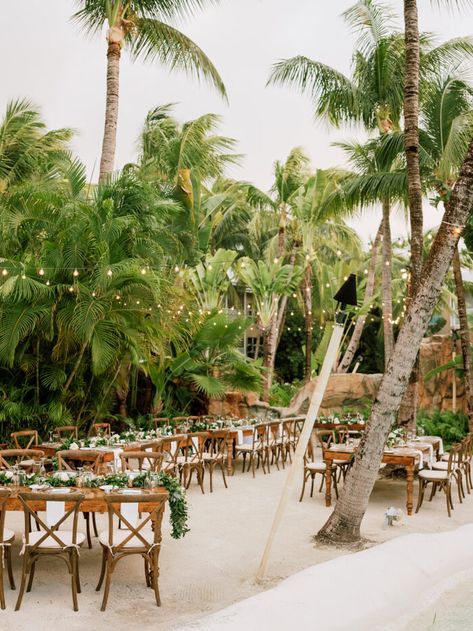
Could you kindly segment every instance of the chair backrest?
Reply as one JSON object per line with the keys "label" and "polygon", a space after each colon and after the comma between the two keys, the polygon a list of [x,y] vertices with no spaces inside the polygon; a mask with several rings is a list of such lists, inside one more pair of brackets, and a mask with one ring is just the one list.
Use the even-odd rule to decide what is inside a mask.
{"label": "chair backrest", "polygon": [[291,442],[296,440],[296,418],[287,418],[282,421],[282,425],[283,439],[286,441],[291,441]]}
{"label": "chair backrest", "polygon": [[253,446],[259,444],[265,446],[267,445],[268,437],[268,423],[260,423],[255,425],[253,429]]}
{"label": "chair backrest", "polygon": [[10,435],[16,449],[27,449],[38,446],[39,443],[37,430],[24,430],[20,431],[14,432]]}
{"label": "chair backrest", "polygon": [[187,442],[187,434],[175,434],[171,436],[167,436],[162,438],[160,444],[163,454],[165,462],[177,464],[177,460],[179,456],[181,451],[181,447]]}
{"label": "chair backrest", "polygon": [[0,543],[3,543],[4,539],[4,532],[6,513],[6,505],[11,495],[11,489],[1,488],[0,491]]}
{"label": "chair backrest", "polygon": [[268,428],[267,433],[268,446],[271,447],[277,445],[281,441],[282,437],[282,421],[272,421],[267,423]]}
{"label": "chair backrest", "polygon": [[102,435],[110,435],[111,433],[111,427],[110,423],[104,422],[100,422],[102,423],[93,423],[90,429],[90,434],[95,436]]}
{"label": "chair backrest", "polygon": [[71,438],[78,439],[78,427],[74,425],[67,425],[65,426],[55,427],[55,431],[58,435],[60,439],[64,438]]}
{"label": "chair backrest", "polygon": [[314,446],[313,435],[311,435],[307,445],[306,450],[304,456],[304,465],[315,462],[315,453]]}
{"label": "chair backrest", "polygon": [[334,430],[316,430],[315,433],[320,446],[324,449],[328,449],[333,441],[335,443],[334,436]]}
{"label": "chair backrest", "polygon": [[159,472],[161,469],[161,465],[163,461],[164,455],[162,451],[125,451],[120,454],[121,468],[123,472],[136,470],[136,463],[139,471]]}
{"label": "chair backrest", "polygon": [[187,434],[187,443],[185,451],[186,461],[198,461],[202,459],[202,454],[205,449],[205,443],[209,436],[209,432],[194,432]]}
{"label": "chair backrest", "polygon": [[38,449],[7,449],[5,450],[0,450],[0,469],[11,469],[15,465],[20,463],[25,460],[38,460],[44,457],[44,452]]}
{"label": "chair backrest", "polygon": [[[58,547],[63,549],[77,545],[77,527],[80,505],[84,498],[84,494],[77,492],[69,493],[19,493],[18,497],[23,507],[25,523],[24,542],[33,554],[38,547],[54,548],[57,552]],[[55,516],[52,524],[48,518],[44,520],[40,517],[38,509],[38,502],[46,502],[46,510],[50,504],[57,504],[57,511],[51,511]],[[68,531],[72,531],[72,539],[66,541],[61,535],[60,526],[66,522],[72,515],[72,530],[68,526]],[[41,535],[34,543],[30,543],[30,529],[31,519],[35,522],[39,528]]]}
{"label": "chair backrest", "polygon": [[449,475],[455,474],[455,473],[459,468],[461,464],[463,450],[463,446],[460,442],[460,444],[456,444],[451,447],[449,454],[447,469]]}
{"label": "chair backrest", "polygon": [[90,465],[95,474],[100,474],[103,467],[103,463],[105,454],[103,451],[85,450],[63,450],[57,452],[57,458],[58,470],[76,471],[78,466]]}
{"label": "chair backrest", "polygon": [[[105,495],[108,512],[108,543],[114,554],[121,553],[133,553],[139,550],[149,551],[150,547],[159,545],[161,538],[161,523],[166,501],[168,497],[167,493],[157,493],[141,491],[132,494],[120,493],[113,493]],[[121,537],[119,542],[114,542],[114,535],[116,531],[114,527],[114,517],[119,519],[125,531],[129,531],[125,538]],[[136,511],[123,510],[122,506],[132,504],[136,505]],[[151,537],[149,528],[146,529],[146,535],[143,530],[150,522],[153,526]],[[129,518],[131,513],[134,519]]]}
{"label": "chair backrest", "polygon": [[228,441],[230,430],[226,429],[227,430],[208,430],[208,437],[205,443],[205,448],[206,452],[210,453],[214,457],[221,457],[225,458],[227,454],[228,448]]}
{"label": "chair backrest", "polygon": [[154,428],[155,430],[164,426],[166,426],[170,425],[170,419],[167,417],[160,417],[156,418],[153,418],[153,422]]}

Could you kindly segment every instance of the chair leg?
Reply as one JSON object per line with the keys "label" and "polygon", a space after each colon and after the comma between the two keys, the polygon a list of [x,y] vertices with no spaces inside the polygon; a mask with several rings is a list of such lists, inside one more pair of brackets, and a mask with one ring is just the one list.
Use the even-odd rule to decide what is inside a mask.
{"label": "chair leg", "polygon": [[152,572],[152,585],[155,595],[156,603],[159,608],[161,606],[161,602],[158,583],[159,572],[158,559],[157,551],[153,551],[151,556]]}
{"label": "chair leg", "polygon": [[227,485],[225,470],[225,466],[223,462],[221,462],[220,465],[222,473],[223,481],[226,489],[227,487],[228,489],[228,483]]}
{"label": "chair leg", "polygon": [[4,590],[3,571],[3,567],[0,567],[0,606],[2,610],[6,609],[5,596]]}
{"label": "chair leg", "polygon": [[246,461],[246,452],[243,452],[242,465],[242,473],[246,472],[245,471]]}
{"label": "chair leg", "polygon": [[25,554],[23,561],[22,574],[20,588],[17,601],[15,607],[15,611],[18,611],[20,609],[23,597],[25,590],[28,573],[28,563],[29,561],[27,551]]}
{"label": "chair leg", "polygon": [[106,573],[104,592],[101,608],[101,611],[105,611],[108,599],[110,589],[111,579],[111,575],[113,571],[113,568],[107,554]]}
{"label": "chair leg", "polygon": [[315,479],[315,475],[311,475],[311,484],[310,497],[313,497],[314,483]]}
{"label": "chair leg", "polygon": [[423,479],[419,478],[419,490],[417,506],[415,512],[417,513],[419,510],[423,502],[425,485],[425,481]]}
{"label": "chair leg", "polygon": [[106,561],[107,561],[106,557],[107,553],[106,548],[102,546],[102,560],[101,571],[98,583],[96,587],[96,591],[100,591],[103,581],[105,575],[106,565]]}
{"label": "chair leg", "polygon": [[209,463],[209,483],[210,493],[213,493],[213,472],[214,466],[213,468],[213,463]]}
{"label": "chair leg", "polygon": [[196,472],[198,483],[200,486],[203,495],[204,493],[205,495],[204,484],[203,486],[204,476],[204,469],[203,464],[200,464],[197,469]]}
{"label": "chair leg", "polygon": [[35,572],[36,561],[34,562],[33,562],[30,568],[29,579],[26,591],[28,594],[31,590]]}
{"label": "chair leg", "polygon": [[94,536],[97,537],[98,537],[98,532],[96,520],[96,513],[94,512],[91,513],[92,517],[92,521]]}
{"label": "chair leg", "polygon": [[451,515],[451,504],[452,506],[451,499],[451,486],[450,482],[448,482],[446,488],[445,486],[445,491],[447,507],[448,516],[450,519]]}
{"label": "chair leg", "polygon": [[71,583],[73,606],[73,610],[78,611],[77,586],[76,565],[77,567],[77,553],[74,548],[69,555],[69,559],[71,570]]}
{"label": "chair leg", "polygon": [[84,512],[83,514],[86,524],[86,533],[88,548],[91,549],[92,547],[92,543],[90,531],[90,515],[88,512]]}
{"label": "chair leg", "polygon": [[150,572],[148,560],[147,558],[144,558],[144,564],[145,578],[147,587],[151,587],[150,574]]}
{"label": "chair leg", "polygon": [[15,591],[15,585],[12,567],[11,547],[7,546],[5,550],[5,556],[7,564],[7,568],[9,580],[10,588]]}

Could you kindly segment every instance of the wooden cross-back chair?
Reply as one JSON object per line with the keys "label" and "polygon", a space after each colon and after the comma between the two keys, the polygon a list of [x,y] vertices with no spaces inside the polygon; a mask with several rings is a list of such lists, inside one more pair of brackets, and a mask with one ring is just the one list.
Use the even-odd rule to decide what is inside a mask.
{"label": "wooden cross-back chair", "polygon": [[[321,480],[319,488],[320,493],[324,485],[326,470],[326,465],[324,461],[316,461],[313,440],[313,436],[311,436],[306,449],[304,457],[303,483],[299,500],[301,502],[304,495],[306,485],[310,477],[311,483],[310,497],[313,497],[314,485],[315,479],[318,473],[321,477]],[[338,497],[337,474],[336,467],[331,470],[331,477],[337,499]]]}
{"label": "wooden cross-back chair", "polygon": [[3,569],[4,571],[5,560],[9,578],[10,588],[14,591],[15,586],[12,569],[11,548],[15,535],[13,531],[5,528],[6,506],[11,494],[10,489],[0,489],[0,544],[2,557],[2,561],[0,564],[0,605],[2,609],[6,609],[5,601]]}
{"label": "wooden cross-back chair", "polygon": [[431,470],[427,469],[423,469],[418,472],[419,486],[419,491],[417,507],[415,512],[418,512],[423,502],[425,490],[428,484],[432,484],[432,488],[429,500],[430,502],[439,488],[445,492],[448,517],[451,517],[451,512],[453,505],[451,490],[452,486],[452,479],[457,482],[459,502],[462,502],[461,462],[462,452],[462,445],[456,445],[451,448],[448,459],[443,470],[435,469]]}
{"label": "wooden cross-back chair", "polygon": [[136,451],[127,451],[120,453],[121,468],[123,472],[137,470],[141,472],[143,471],[150,472],[160,472],[164,456],[163,451],[154,451],[138,450]]}
{"label": "wooden cross-back chair", "polygon": [[[81,592],[79,573],[79,555],[78,551],[85,538],[83,534],[77,531],[78,514],[84,495],[78,492],[57,494],[45,493],[20,493],[18,497],[23,507],[25,520],[24,541],[24,550],[21,583],[15,610],[19,611],[25,591],[30,592],[32,585],[37,561],[44,556],[56,556],[65,561],[71,580],[73,607],[74,611],[78,611],[77,594]],[[36,511],[38,502],[55,503],[64,503],[63,511],[54,523],[48,523],[48,519],[43,520]],[[72,516],[72,530],[59,530],[60,526],[64,524]],[[40,530],[36,532],[30,532],[29,526],[31,519],[35,521]]]}
{"label": "wooden cross-back chair", "polygon": [[266,448],[267,442],[267,436],[268,428],[267,424],[262,423],[254,426],[253,431],[253,435],[251,438],[251,442],[240,444],[235,446],[235,454],[237,458],[241,454],[243,458],[242,465],[242,472],[245,473],[246,459],[248,456],[248,472],[252,468],[253,479],[255,476],[255,471],[261,463],[264,475],[266,472],[265,464],[267,457],[267,452]]}
{"label": "wooden cross-back chair", "polygon": [[213,472],[216,467],[220,467],[225,488],[228,488],[225,472],[225,468],[228,454],[228,442],[230,430],[208,430],[208,437],[205,441],[205,449],[202,454],[202,458],[206,467],[208,468],[209,474],[210,492],[213,493]]}
{"label": "wooden cross-back chair", "polygon": [[38,446],[39,442],[38,434],[37,430],[24,430],[20,431],[14,432],[10,435],[15,449],[28,449],[33,448]]}
{"label": "wooden cross-back chair", "polygon": [[78,439],[78,426],[74,425],[67,425],[65,426],[60,426],[55,428],[55,431],[61,441],[65,438]]}
{"label": "wooden cross-back chair", "polygon": [[282,450],[283,462],[286,462],[287,458],[292,464],[292,454],[295,450],[297,442],[296,433],[296,418],[287,418],[282,421]]}
{"label": "wooden cross-back chair", "polygon": [[[138,491],[132,494],[116,493],[105,496],[108,512],[108,530],[100,533],[99,540],[102,546],[102,562],[101,571],[96,591],[100,590],[105,579],[104,591],[101,611],[105,611],[108,599],[111,581],[111,577],[118,562],[125,557],[133,555],[140,555],[144,560],[146,585],[153,589],[157,606],[161,605],[158,583],[159,571],[159,556],[161,540],[161,523],[167,497],[167,493],[148,493],[144,491]],[[114,518],[118,518],[123,528],[119,529],[114,527]],[[122,505],[126,505],[129,510],[123,510]],[[130,509],[130,504],[134,504],[134,511]]]}
{"label": "wooden cross-back chair", "polygon": [[111,435],[111,424],[106,422],[102,422],[100,423],[93,423],[90,429],[89,434],[93,436],[106,435]]}
{"label": "wooden cross-back chair", "polygon": [[179,475],[179,470],[178,459],[181,455],[181,446],[185,445],[187,438],[187,434],[173,434],[175,435],[162,437],[159,442],[153,444],[153,450],[158,450],[163,452],[162,471],[176,477]]}
{"label": "wooden cross-back chair", "polygon": [[[322,450],[329,449],[331,445],[337,442],[337,435],[336,430],[332,429],[320,429],[314,431],[318,442]],[[352,462],[346,460],[336,459],[332,462],[339,474],[338,477],[338,482],[343,476],[343,481],[345,478],[348,470],[352,464]]]}
{"label": "wooden cross-back chair", "polygon": [[0,450],[0,469],[10,469],[15,465],[21,465],[23,468],[32,466],[35,460],[39,460],[44,457],[44,452],[39,449],[6,449],[4,450]]}
{"label": "wooden cross-back chair", "polygon": [[209,436],[208,432],[195,432],[187,434],[187,442],[181,444],[181,449],[184,455],[179,455],[177,459],[182,483],[185,488],[189,488],[194,471],[196,473],[197,481],[203,494],[204,492],[203,481],[204,475],[204,461],[202,455],[204,451],[205,442]]}
{"label": "wooden cross-back chair", "polygon": [[283,455],[283,444],[282,425],[281,421],[272,421],[267,423],[267,437],[266,441],[267,461],[268,472],[270,472],[270,465],[274,463],[279,471],[279,459],[281,458],[283,469],[285,466]]}
{"label": "wooden cross-back chair", "polygon": [[155,431],[156,430],[162,428],[162,427],[170,425],[170,419],[167,417],[159,417],[157,418],[153,418],[153,423]]}
{"label": "wooden cross-back chair", "polygon": [[[104,463],[104,452],[91,450],[64,450],[56,452],[58,471],[77,471],[79,467],[89,467],[94,475],[99,475],[103,473]],[[86,530],[88,547],[92,549],[92,540],[90,530],[90,512],[82,512],[86,523]],[[95,537],[98,536],[95,513],[92,511],[92,523]]]}

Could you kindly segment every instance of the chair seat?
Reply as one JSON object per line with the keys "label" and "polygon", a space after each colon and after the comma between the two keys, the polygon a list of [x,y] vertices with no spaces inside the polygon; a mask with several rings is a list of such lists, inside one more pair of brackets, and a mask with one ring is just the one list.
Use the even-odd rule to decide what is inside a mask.
{"label": "chair seat", "polygon": [[437,462],[432,465],[433,470],[446,471],[448,470],[448,462]]}
{"label": "chair seat", "polygon": [[4,543],[8,543],[12,542],[15,536],[15,532],[11,530],[6,528],[4,530],[3,541]]}
{"label": "chair seat", "polygon": [[[72,543],[73,534],[72,531],[62,531],[60,530],[56,532],[59,539],[66,545],[71,545]],[[61,547],[59,543],[50,536],[42,542],[39,547],[42,548],[57,548]],[[29,534],[29,540],[30,544],[34,544],[38,542],[44,534],[44,531],[36,531]],[[85,534],[77,531],[76,538],[76,545],[81,546],[85,539]]]}
{"label": "chair seat", "polygon": [[257,450],[261,448],[261,444],[257,443],[255,445],[249,444],[240,444],[235,447],[236,451],[249,452],[255,450]]}
{"label": "chair seat", "polygon": [[[113,529],[113,538],[114,546],[118,545],[126,539],[130,534],[130,530],[124,529]],[[146,547],[138,537],[134,536],[125,544],[124,548],[144,548]],[[149,529],[144,529],[139,531],[141,535],[145,538],[148,548],[152,546],[154,539],[154,533]],[[104,546],[108,547],[109,543],[109,535],[108,531],[104,531],[99,534],[99,542]]]}
{"label": "chair seat", "polygon": [[213,461],[222,460],[223,458],[223,454],[212,454],[207,452],[203,452],[202,455],[202,459],[205,461]]}
{"label": "chair seat", "polygon": [[338,466],[346,466],[350,464],[350,462],[346,460],[339,460],[335,459],[337,460],[333,460],[333,463]]}
{"label": "chair seat", "polygon": [[449,476],[447,471],[421,470],[418,474],[419,477],[426,480],[436,481],[447,480]]}
{"label": "chair seat", "polygon": [[310,462],[305,465],[305,469],[310,470],[308,471],[323,472],[326,470],[326,464],[323,462]]}

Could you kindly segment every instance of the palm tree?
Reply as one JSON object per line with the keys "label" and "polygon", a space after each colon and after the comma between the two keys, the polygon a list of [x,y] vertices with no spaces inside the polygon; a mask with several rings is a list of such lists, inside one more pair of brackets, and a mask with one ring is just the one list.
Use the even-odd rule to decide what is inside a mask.
{"label": "palm tree", "polygon": [[360,527],[378,472],[378,464],[381,460],[385,443],[406,390],[422,339],[440,295],[443,283],[455,252],[462,228],[467,221],[473,205],[473,139],[470,144],[458,178],[445,211],[441,225],[430,250],[429,256],[423,268],[422,276],[418,289],[409,306],[406,318],[397,338],[394,353],[382,380],[373,406],[369,424],[358,449],[338,501],[333,512],[319,533],[319,538],[332,543],[352,543],[360,540]]}
{"label": "palm tree", "polygon": [[343,256],[353,261],[359,256],[360,250],[359,237],[344,222],[341,216],[347,211],[343,208],[333,212],[327,211],[324,206],[326,199],[339,187],[340,172],[317,170],[300,188],[298,194],[291,202],[291,211],[290,232],[296,252],[296,260],[304,272],[301,289],[302,295],[302,303],[305,321],[305,381],[310,380],[312,371],[311,361],[314,317],[313,297],[314,291],[314,277],[319,290],[318,307],[323,302],[321,294],[331,292],[323,292],[323,288],[327,283],[325,269],[330,267]]}
{"label": "palm tree", "polygon": [[[239,163],[240,156],[234,152],[235,140],[217,133],[220,117],[213,114],[206,114],[196,119],[180,124],[172,115],[172,105],[165,105],[154,108],[148,113],[140,139],[140,157],[137,165],[127,165],[125,170],[131,170],[147,182],[158,187],[162,194],[170,196],[180,203],[181,212],[174,214],[174,220],[170,226],[172,233],[182,242],[183,262],[194,264],[199,258],[199,251],[206,252],[210,235],[206,228],[210,227],[206,221],[207,209],[203,207],[204,199],[209,197],[207,188],[216,182],[215,180],[222,177],[227,166]],[[232,193],[236,195],[237,184]]]}
{"label": "palm tree", "polygon": [[275,346],[273,335],[279,334],[273,322],[277,319],[280,296],[290,295],[298,285],[302,271],[294,265],[284,264],[279,258],[271,262],[261,260],[257,262],[245,257],[238,261],[236,271],[242,282],[252,291],[258,326],[262,332],[263,338],[263,365],[266,371],[264,376],[263,395],[263,401],[269,401],[269,397],[273,378]]}
{"label": "palm tree", "polygon": [[99,178],[101,182],[112,173],[114,166],[117,130],[119,98],[119,75],[121,51],[126,45],[133,60],[140,58],[149,61],[156,60],[171,69],[179,69],[210,81],[222,96],[226,96],[225,87],[216,69],[210,60],[195,43],[167,22],[183,15],[192,15],[195,9],[203,6],[204,1],[181,0],[77,0],[79,9],[73,17],[87,32],[100,33],[104,25],[107,24],[107,74],[105,120]]}
{"label": "palm tree", "polygon": [[11,187],[35,178],[49,179],[60,174],[60,167],[68,165],[70,161],[68,153],[67,143],[72,137],[72,129],[62,129],[46,131],[46,126],[36,108],[27,100],[21,99],[7,103],[4,116],[0,126],[0,193],[4,193]]}

